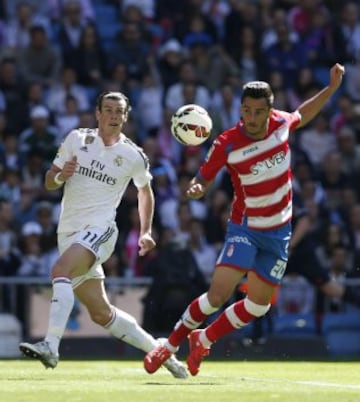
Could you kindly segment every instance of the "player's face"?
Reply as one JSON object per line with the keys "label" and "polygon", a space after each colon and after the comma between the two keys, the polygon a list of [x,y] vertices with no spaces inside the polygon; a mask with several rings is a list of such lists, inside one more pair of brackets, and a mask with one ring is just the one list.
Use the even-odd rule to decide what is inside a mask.
{"label": "player's face", "polygon": [[246,132],[248,136],[254,139],[261,139],[265,137],[267,133],[268,126],[268,122],[270,114],[271,109],[268,105],[265,98],[255,99],[250,97],[246,97],[243,101],[241,108],[241,112],[244,123],[244,127]]}
{"label": "player's face", "polygon": [[96,111],[96,116],[100,132],[107,133],[119,134],[121,132],[123,125],[127,120],[128,114],[126,107],[127,106],[125,100],[121,99],[120,100],[110,99],[104,98],[102,104],[102,109]]}

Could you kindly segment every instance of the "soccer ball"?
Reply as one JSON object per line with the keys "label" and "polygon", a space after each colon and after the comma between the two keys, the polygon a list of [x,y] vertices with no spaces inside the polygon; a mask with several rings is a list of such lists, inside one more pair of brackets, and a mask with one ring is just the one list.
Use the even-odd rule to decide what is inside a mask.
{"label": "soccer ball", "polygon": [[172,115],[171,122],[171,130],[172,134],[177,141],[184,145],[193,146],[199,145],[206,141],[210,134],[213,125],[211,118],[206,110],[201,106],[194,104],[188,104],[181,107]]}

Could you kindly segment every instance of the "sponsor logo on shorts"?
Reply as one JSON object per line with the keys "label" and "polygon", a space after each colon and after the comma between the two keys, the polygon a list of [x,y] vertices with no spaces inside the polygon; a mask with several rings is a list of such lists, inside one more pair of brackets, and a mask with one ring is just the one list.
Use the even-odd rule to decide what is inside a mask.
{"label": "sponsor logo on shorts", "polygon": [[228,239],[228,243],[241,243],[245,244],[249,246],[251,246],[251,243],[249,239],[245,236],[233,236]]}

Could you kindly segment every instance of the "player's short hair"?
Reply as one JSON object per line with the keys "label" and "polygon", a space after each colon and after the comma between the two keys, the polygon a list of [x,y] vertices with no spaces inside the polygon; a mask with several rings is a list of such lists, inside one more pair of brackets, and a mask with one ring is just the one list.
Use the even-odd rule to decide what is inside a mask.
{"label": "player's short hair", "polygon": [[241,97],[241,103],[243,103],[244,98],[248,97],[258,99],[265,98],[267,103],[270,108],[273,106],[274,99],[274,95],[270,86],[267,82],[263,81],[253,81],[246,83],[243,87],[243,89]]}
{"label": "player's short hair", "polygon": [[130,112],[131,110],[130,102],[128,97],[123,94],[122,92],[108,91],[104,91],[97,97],[96,106],[99,111],[103,110],[102,109],[103,101],[104,99],[119,100],[124,100],[126,104],[126,112]]}

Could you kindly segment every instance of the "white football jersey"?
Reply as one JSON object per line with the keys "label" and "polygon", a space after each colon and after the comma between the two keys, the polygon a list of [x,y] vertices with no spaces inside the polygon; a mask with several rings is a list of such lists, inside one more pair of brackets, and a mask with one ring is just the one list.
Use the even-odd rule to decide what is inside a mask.
{"label": "white football jersey", "polygon": [[73,156],[77,156],[77,165],[74,175],[65,182],[58,228],[58,233],[80,231],[86,227],[94,226],[106,228],[114,221],[117,208],[130,181],[132,179],[136,187],[143,187],[151,181],[152,177],[149,171],[148,159],[141,149],[123,134],[118,142],[111,146],[105,146],[102,139],[98,134],[98,129],[72,129],[60,147],[53,163],[62,169],[66,161],[72,160]]}

